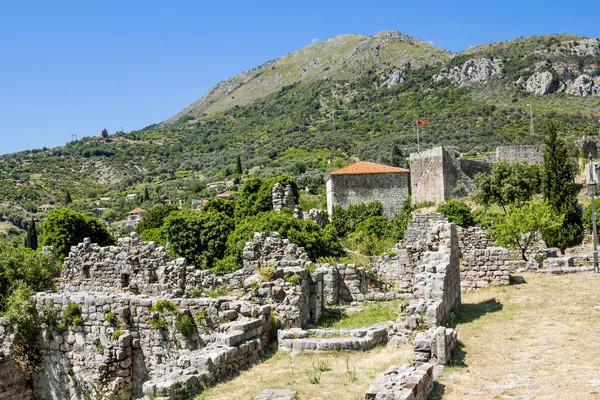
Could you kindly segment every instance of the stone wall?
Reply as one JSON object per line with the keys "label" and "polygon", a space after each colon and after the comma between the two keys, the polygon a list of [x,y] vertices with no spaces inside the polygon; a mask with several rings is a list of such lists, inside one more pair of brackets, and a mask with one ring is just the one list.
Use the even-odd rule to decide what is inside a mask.
{"label": "stone wall", "polygon": [[387,343],[387,326],[381,325],[368,328],[364,328],[349,330],[312,329],[304,330],[299,329],[283,330],[278,331],[278,339],[279,349],[284,351],[296,353],[304,352],[309,353],[317,353],[337,351],[363,351],[371,349],[379,345]]}
{"label": "stone wall", "polygon": [[0,400],[33,400],[33,394],[31,376],[22,372],[13,358],[14,348],[11,337],[7,331],[6,327],[0,319]]}
{"label": "stone wall", "polygon": [[542,156],[543,146],[527,146],[500,146],[496,148],[495,157],[495,161],[503,160],[510,162],[525,162],[531,164],[542,164]]}
{"label": "stone wall", "polygon": [[526,262],[521,260],[511,260],[511,254],[508,249],[501,247],[490,247],[491,241],[485,229],[481,227],[476,226],[467,228],[458,228],[458,234],[462,260],[460,265],[461,281],[461,291],[468,291],[489,286],[502,285],[506,285],[510,284],[510,274],[526,268]]}
{"label": "stone wall", "polygon": [[[51,399],[82,398],[88,395],[120,394],[128,397],[139,398],[143,395],[172,398],[178,393],[196,394],[203,386],[230,375],[258,357],[258,352],[267,345],[271,322],[271,307],[240,301],[233,297],[186,299],[177,298],[170,301],[177,307],[176,313],[154,311],[150,308],[160,299],[153,297],[129,295],[53,294],[38,293],[35,298],[38,313],[53,309],[60,314],[70,301],[77,305],[84,324],[67,326],[64,330],[55,327],[43,330],[41,343],[43,358],[42,369],[33,376],[35,398]],[[178,320],[186,315],[192,319],[192,330],[186,337],[175,327]],[[114,322],[105,321],[108,312],[113,312],[117,318]],[[164,320],[162,328],[153,327],[152,320]]]}
{"label": "stone wall", "polygon": [[409,173],[383,173],[380,174],[329,175],[326,182],[328,201],[328,210],[330,217],[332,214],[332,206],[339,205],[345,208],[349,205],[374,201],[381,201],[383,208],[383,215],[391,219],[397,212],[401,211],[403,204],[409,193],[408,183]]}
{"label": "stone wall", "polygon": [[406,364],[401,366],[392,366],[385,371],[369,388],[365,394],[365,400],[376,400],[380,399],[393,400],[426,400],[433,387],[433,366],[430,364],[423,364],[417,367]]}

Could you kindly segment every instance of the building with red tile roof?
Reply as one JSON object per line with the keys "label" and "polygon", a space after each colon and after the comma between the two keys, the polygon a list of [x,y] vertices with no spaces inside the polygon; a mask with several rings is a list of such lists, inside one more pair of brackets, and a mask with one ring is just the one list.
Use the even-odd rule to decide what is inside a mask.
{"label": "building with red tile roof", "polygon": [[381,201],[383,208],[383,215],[389,218],[401,210],[403,204],[409,193],[409,170],[370,162],[360,162],[335,170],[325,176],[327,192],[327,206],[329,215],[332,216],[333,206],[340,205],[344,208],[352,204],[367,203],[374,201]]}

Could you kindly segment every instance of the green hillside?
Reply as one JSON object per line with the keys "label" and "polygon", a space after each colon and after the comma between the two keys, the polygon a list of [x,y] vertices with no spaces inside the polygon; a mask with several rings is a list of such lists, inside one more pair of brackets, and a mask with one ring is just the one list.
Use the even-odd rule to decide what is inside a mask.
{"label": "green hillside", "polygon": [[[119,211],[121,217],[133,204],[123,201],[124,194],[149,192],[150,199],[145,206],[168,200],[188,202],[192,199],[215,195],[205,187],[207,182],[224,179],[242,179],[250,176],[271,177],[285,172],[295,176],[300,186],[318,190],[325,172],[358,159],[400,165],[417,149],[415,120],[419,117],[432,121],[421,130],[421,148],[443,145],[473,155],[485,153],[499,145],[542,143],[539,128],[534,136],[529,134],[529,104],[533,105],[536,127],[540,128],[547,119],[553,119],[562,134],[572,139],[597,133],[596,121],[600,113],[600,95],[594,95],[594,82],[600,83],[600,41],[567,35],[545,36],[479,46],[452,57],[450,53],[404,35],[384,32],[376,36],[344,35],[306,48],[259,67],[260,77],[254,77],[236,89],[239,104],[230,103],[231,96],[217,96],[220,83],[192,108],[182,111],[171,123],[153,125],[131,133],[118,132],[107,138],[85,138],[58,148],[26,151],[0,157],[0,219],[11,220],[16,226],[26,213],[47,202],[61,203],[68,189],[74,200],[72,207],[85,211],[100,206],[98,197],[112,197],[111,203],[103,206]],[[526,81],[537,72],[550,71],[557,87],[553,94],[535,95],[527,90]],[[591,88],[591,95],[572,95],[565,91],[577,77]],[[327,60],[318,68],[307,72],[299,79],[298,67],[313,59]],[[395,70],[400,78],[389,84],[384,84]],[[241,175],[236,172],[238,156],[244,169]],[[273,72],[288,67],[288,75]],[[267,80],[271,76],[280,76],[277,81]]]}

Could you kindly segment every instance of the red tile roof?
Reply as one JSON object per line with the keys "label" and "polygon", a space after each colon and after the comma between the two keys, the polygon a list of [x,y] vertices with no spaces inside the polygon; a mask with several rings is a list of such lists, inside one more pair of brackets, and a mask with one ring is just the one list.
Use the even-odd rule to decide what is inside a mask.
{"label": "red tile roof", "polygon": [[372,174],[399,173],[408,173],[409,169],[388,166],[380,164],[368,162],[360,162],[332,171],[327,175],[349,175]]}
{"label": "red tile roof", "polygon": [[218,194],[214,197],[222,199],[227,199],[231,197],[233,195],[229,193],[220,193],[222,194]]}
{"label": "red tile roof", "polygon": [[55,209],[56,207],[56,206],[48,204],[45,204],[40,206],[39,205],[38,209]]}
{"label": "red tile roof", "polygon": [[142,213],[147,211],[141,208],[136,208],[132,210],[128,213],[133,214],[137,214]]}

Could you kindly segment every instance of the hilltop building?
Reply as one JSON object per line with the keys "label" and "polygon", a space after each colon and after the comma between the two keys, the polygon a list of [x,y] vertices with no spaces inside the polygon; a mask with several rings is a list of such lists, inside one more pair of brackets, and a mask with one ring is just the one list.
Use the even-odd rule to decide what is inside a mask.
{"label": "hilltop building", "polygon": [[335,204],[344,207],[359,203],[366,203],[377,200],[382,203],[384,216],[392,218],[394,214],[400,211],[405,200],[409,194],[409,169],[393,167],[369,162],[360,162],[332,171],[325,177],[327,197],[327,208],[330,218]]}
{"label": "hilltop building", "polygon": [[127,222],[128,226],[134,226],[138,224],[146,214],[147,211],[141,208],[135,208],[129,212],[129,214]]}
{"label": "hilltop building", "polygon": [[38,207],[39,212],[40,211],[49,211],[53,209],[56,209],[56,206],[48,204],[44,204]]}

